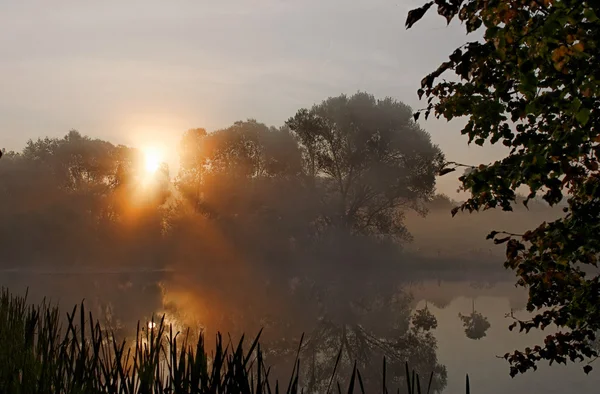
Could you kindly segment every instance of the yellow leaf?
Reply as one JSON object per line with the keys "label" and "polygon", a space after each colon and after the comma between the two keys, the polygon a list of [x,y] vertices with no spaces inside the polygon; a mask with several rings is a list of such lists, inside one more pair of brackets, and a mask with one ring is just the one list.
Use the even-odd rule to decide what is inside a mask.
{"label": "yellow leaf", "polygon": [[569,51],[567,47],[563,45],[559,46],[561,47],[555,49],[552,53],[552,60],[556,63],[560,62],[565,56],[568,52]]}
{"label": "yellow leaf", "polygon": [[584,48],[584,45],[581,41],[574,45],[573,46],[573,50],[575,50],[577,52],[583,52]]}

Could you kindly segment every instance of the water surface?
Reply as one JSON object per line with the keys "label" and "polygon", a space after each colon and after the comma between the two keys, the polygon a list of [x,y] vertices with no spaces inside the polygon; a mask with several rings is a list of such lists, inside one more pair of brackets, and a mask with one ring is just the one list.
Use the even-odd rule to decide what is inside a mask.
{"label": "water surface", "polygon": [[[489,283],[473,283],[469,281],[440,281],[434,279],[404,285],[404,291],[414,297],[410,304],[412,311],[426,307],[437,317],[438,326],[433,332],[437,345],[437,362],[447,368],[447,384],[443,393],[464,393],[465,375],[469,374],[472,393],[535,393],[596,392],[600,384],[600,371],[595,370],[587,376],[582,370],[582,364],[558,365],[541,365],[539,369],[513,378],[509,377],[509,365],[505,360],[497,357],[507,352],[542,343],[546,333],[533,331],[527,334],[508,331],[508,326],[512,320],[506,315],[513,311],[517,317],[525,317],[526,294],[508,281]],[[139,319],[147,319],[154,313],[165,312],[166,296],[174,285],[169,272],[149,272],[75,273],[32,273],[6,272],[0,273],[0,285],[10,287],[13,291],[23,293],[28,286],[30,300],[36,302],[46,297],[60,304],[66,312],[83,299],[88,307],[98,314],[106,312],[108,306],[113,315],[122,323],[131,326]],[[473,307],[487,318],[491,326],[482,339],[474,340],[466,337],[463,324],[457,315],[471,313]],[[299,327],[307,327],[305,321],[290,329],[289,337],[297,336]],[[174,306],[184,310],[186,304],[197,304],[196,300],[187,300]],[[202,297],[202,289],[187,292],[188,297]],[[198,317],[197,321],[210,327],[211,322]],[[220,315],[227,315],[226,307],[219,306]],[[196,313],[197,309],[182,312],[184,316]],[[232,312],[231,320],[236,319]]]}

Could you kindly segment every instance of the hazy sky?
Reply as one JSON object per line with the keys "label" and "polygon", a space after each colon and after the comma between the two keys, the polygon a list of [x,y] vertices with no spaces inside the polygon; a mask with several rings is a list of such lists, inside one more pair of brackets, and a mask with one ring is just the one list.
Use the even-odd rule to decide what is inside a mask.
{"label": "hazy sky", "polygon": [[[380,97],[391,96],[417,108],[424,104],[415,96],[421,78],[434,69],[458,46],[468,39],[458,23],[449,27],[434,12],[410,30],[405,30],[404,23],[408,10],[422,4],[424,0],[176,0],[130,0],[62,1],[0,0],[0,146],[20,150],[28,139],[49,136],[63,136],[72,128],[90,136],[135,146],[154,145],[164,146],[171,156],[182,133],[191,127],[204,127],[211,130],[251,117],[270,125],[281,125],[301,107],[307,107],[328,97],[363,90]],[[430,121],[421,123],[446,153],[448,159],[477,164],[499,158],[499,149],[469,147],[459,131],[463,123],[459,122]],[[450,175],[440,181],[441,190],[451,194],[457,186]]]}

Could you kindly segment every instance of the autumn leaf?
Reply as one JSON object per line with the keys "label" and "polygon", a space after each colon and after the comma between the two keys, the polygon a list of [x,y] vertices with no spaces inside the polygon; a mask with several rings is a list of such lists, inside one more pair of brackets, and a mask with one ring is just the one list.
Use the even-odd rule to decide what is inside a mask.
{"label": "autumn leaf", "polygon": [[573,45],[572,49],[573,48],[576,52],[583,52],[584,50],[584,44],[581,42],[576,43],[578,44]]}

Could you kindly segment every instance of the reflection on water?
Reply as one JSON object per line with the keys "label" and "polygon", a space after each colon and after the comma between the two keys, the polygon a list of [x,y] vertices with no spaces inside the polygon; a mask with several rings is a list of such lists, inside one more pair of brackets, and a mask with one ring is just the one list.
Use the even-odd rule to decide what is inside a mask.
{"label": "reflection on water", "polygon": [[404,383],[404,363],[406,359],[423,377],[434,371],[433,387],[446,393],[464,393],[465,375],[469,374],[473,393],[538,392],[542,393],[595,392],[600,382],[600,374],[596,368],[589,376],[584,374],[580,365],[543,365],[536,371],[510,379],[508,363],[497,356],[543,341],[545,332],[515,333],[506,329],[511,322],[506,316],[512,309],[518,317],[524,317],[525,294],[508,282],[493,283],[445,282],[435,280],[406,285],[391,292],[375,290],[339,301],[342,293],[314,296],[314,303],[300,302],[298,294],[265,308],[253,308],[250,302],[237,310],[230,310],[223,302],[212,308],[209,295],[204,301],[201,289],[182,290],[167,273],[42,275],[19,274],[14,272],[0,274],[0,284],[20,293],[29,287],[29,300],[36,302],[47,296],[66,310],[85,299],[86,308],[90,309],[121,335],[131,336],[140,318],[150,330],[152,314],[168,313],[170,322],[193,324],[212,336],[218,330],[239,334],[240,327],[249,327],[250,336],[261,327],[265,327],[263,342],[268,364],[273,365],[272,376],[287,377],[293,367],[300,337],[305,334],[300,352],[302,377],[307,388],[323,389],[328,382],[339,354],[338,379],[343,380],[348,377],[355,359],[366,387],[380,388],[383,356],[387,361],[387,382],[389,387],[402,387]]}
{"label": "reflection on water", "polygon": [[[510,378],[508,363],[503,359],[497,357],[515,349],[522,349],[535,343],[540,343],[548,333],[532,331],[528,334],[509,331],[507,327],[513,321],[505,315],[512,310],[518,311],[514,314],[522,319],[527,314],[521,310],[525,307],[526,297],[522,291],[515,289],[512,283],[499,283],[492,287],[476,289],[464,282],[442,283],[440,287],[436,283],[429,283],[413,288],[419,306],[424,305],[429,293],[433,297],[449,296],[449,300],[443,308],[429,307],[438,319],[438,328],[435,333],[438,341],[438,354],[439,362],[448,368],[448,382],[445,392],[452,393],[464,393],[465,375],[469,374],[472,392],[477,393],[504,393],[508,392],[523,393],[537,393],[596,392],[600,381],[600,374],[596,369],[589,375],[584,374],[581,364],[557,365],[541,365],[537,371]],[[490,324],[485,337],[475,341],[466,337],[463,321],[457,317],[459,313],[468,315],[473,309],[473,300],[477,311],[482,313],[488,320]]]}
{"label": "reflection on water", "polygon": [[475,309],[475,299],[472,299],[472,309],[471,313],[467,314],[463,314],[459,312],[458,316],[462,322],[465,330],[465,335],[470,339],[477,340],[481,339],[486,336],[486,332],[491,326],[487,317],[486,317]]}
{"label": "reflection on water", "polygon": [[[325,392],[331,376],[337,371],[336,377],[343,387],[347,385],[355,362],[361,374],[361,379],[367,392],[376,392],[380,390],[382,377],[382,359],[386,358],[387,372],[386,382],[389,387],[399,388],[402,392],[406,387],[404,362],[408,361],[411,367],[422,376],[428,376],[433,370],[432,392],[437,392],[446,386],[446,368],[437,362],[437,346],[435,337],[431,331],[434,327],[415,324],[411,324],[411,297],[402,291],[392,296],[378,298],[367,303],[351,304],[345,311],[336,313],[324,313],[306,330],[299,357],[303,360],[302,376],[308,392]],[[287,366],[288,371],[295,357],[295,351],[298,341],[297,339],[266,344],[272,348],[270,363]]]}

